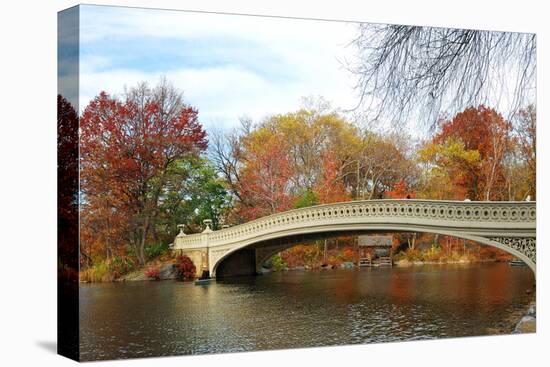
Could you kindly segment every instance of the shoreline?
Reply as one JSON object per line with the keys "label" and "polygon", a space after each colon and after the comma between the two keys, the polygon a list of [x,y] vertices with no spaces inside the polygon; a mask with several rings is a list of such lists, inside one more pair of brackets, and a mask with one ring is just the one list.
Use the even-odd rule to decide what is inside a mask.
{"label": "shoreline", "polygon": [[[174,269],[172,260],[167,261],[154,261],[142,268],[123,275],[115,279],[107,281],[87,281],[79,280],[79,283],[85,284],[102,283],[110,283],[132,281],[152,281],[175,280],[177,279]],[[506,262],[501,260],[491,259],[471,261],[467,260],[445,261],[411,261],[403,259],[392,262],[394,267],[404,268],[409,267],[431,265],[464,265]],[[359,270],[362,268],[353,263],[348,262],[337,265],[324,267],[320,266],[311,267],[306,265],[275,270],[264,268],[257,275],[274,272],[295,271],[320,271],[344,269],[349,270]],[[152,263],[159,267],[160,279],[149,278],[145,273]],[[382,267],[380,266],[372,266],[374,268]],[[392,266],[381,266],[386,267],[391,268]]]}
{"label": "shoreline", "polygon": [[506,261],[495,259],[491,259],[471,261],[467,260],[445,261],[411,261],[404,259],[400,260],[394,261],[392,266],[381,266],[377,265],[361,267],[354,262],[351,266],[349,262],[338,265],[322,267],[324,266],[299,266],[274,270],[263,268],[261,274],[265,273],[287,271],[313,271],[336,270],[340,269],[355,270],[359,270],[363,268],[387,268],[398,267],[403,268],[408,267],[430,265],[466,265],[492,263],[506,263]]}
{"label": "shoreline", "polygon": [[491,263],[508,262],[505,261],[494,259],[477,260],[473,261],[469,260],[462,260],[440,261],[411,261],[404,259],[393,262],[394,266],[401,267],[417,266],[428,265],[449,265],[447,264],[456,265],[465,265],[483,263]]}

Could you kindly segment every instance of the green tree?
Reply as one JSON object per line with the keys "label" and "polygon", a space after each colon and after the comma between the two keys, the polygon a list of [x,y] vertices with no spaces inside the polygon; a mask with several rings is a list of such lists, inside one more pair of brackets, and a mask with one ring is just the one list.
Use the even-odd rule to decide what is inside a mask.
{"label": "green tree", "polygon": [[158,227],[159,231],[167,235],[166,241],[171,241],[176,232],[177,224],[183,224],[187,225],[187,231],[196,232],[201,231],[203,219],[212,219],[214,230],[220,227],[227,210],[231,207],[231,198],[222,180],[218,177],[215,168],[207,158],[202,157],[194,160],[183,160],[176,162],[172,168],[172,174],[160,208],[163,219]]}
{"label": "green tree", "polygon": [[302,194],[294,204],[294,208],[300,208],[312,206],[319,204],[319,200],[318,196],[315,192],[311,190],[307,190]]}

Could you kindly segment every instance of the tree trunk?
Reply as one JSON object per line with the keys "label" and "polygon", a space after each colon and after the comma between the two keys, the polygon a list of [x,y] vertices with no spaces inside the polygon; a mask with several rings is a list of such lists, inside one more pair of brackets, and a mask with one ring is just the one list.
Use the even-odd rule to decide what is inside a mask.
{"label": "tree trunk", "polygon": [[415,248],[416,233],[412,233],[414,234],[409,234],[407,237],[408,246],[410,250],[414,250]]}
{"label": "tree trunk", "polygon": [[493,163],[491,166],[491,170],[487,184],[486,197],[486,201],[490,201],[490,196],[493,184],[496,168],[496,159],[495,157]]}
{"label": "tree trunk", "polygon": [[145,254],[144,250],[149,229],[150,224],[150,220],[149,216],[146,216],[139,240],[137,251],[137,255],[139,263],[143,266],[144,265],[146,260],[145,258]]}

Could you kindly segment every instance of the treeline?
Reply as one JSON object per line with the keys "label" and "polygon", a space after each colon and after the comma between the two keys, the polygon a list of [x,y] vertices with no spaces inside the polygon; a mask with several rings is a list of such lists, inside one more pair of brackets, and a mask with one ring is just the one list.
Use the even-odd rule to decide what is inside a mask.
{"label": "treeline", "polygon": [[536,109],[532,105],[527,107],[512,121],[507,121],[496,110],[482,105],[469,108],[450,119],[439,120],[436,131],[426,140],[417,140],[405,132],[377,133],[346,120],[341,114],[328,108],[304,108],[294,112],[272,116],[256,124],[246,120],[242,121],[241,127],[228,134],[211,136],[211,158],[233,198],[233,205],[226,218],[230,223],[238,223],[293,208],[340,201],[391,198],[414,198],[464,200],[523,200],[536,197],[536,135]]}
{"label": "treeline", "polygon": [[[451,118],[439,120],[437,130],[426,140],[415,139],[405,132],[380,133],[361,126],[325,103],[310,104],[298,110],[271,116],[261,121],[242,120],[239,127],[229,132],[207,133],[202,127],[198,110],[184,102],[181,92],[164,80],[153,88],[142,82],[119,97],[102,92],[91,101],[80,116],[80,256],[82,269],[100,268],[107,272],[122,274],[165,252],[177,232],[177,224],[185,224],[187,233],[201,231],[203,219],[212,219],[214,228],[237,224],[280,211],[318,204],[350,200],[411,197],[435,199],[478,200],[523,200],[536,197],[535,176],[536,157],[535,146],[536,107],[528,106],[509,122],[495,110],[485,106],[471,107]],[[59,116],[75,115],[71,107],[61,96],[58,100]]]}

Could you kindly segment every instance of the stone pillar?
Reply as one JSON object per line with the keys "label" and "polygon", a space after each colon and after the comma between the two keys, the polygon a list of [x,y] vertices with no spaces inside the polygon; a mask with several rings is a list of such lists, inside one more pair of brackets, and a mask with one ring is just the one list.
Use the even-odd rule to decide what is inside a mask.
{"label": "stone pillar", "polygon": [[[208,233],[212,232],[210,225],[212,221],[206,219],[204,222],[206,226],[205,230],[200,235],[200,247],[195,247],[187,249],[178,249],[176,246],[176,255],[184,255],[190,258],[196,269],[196,278],[202,278],[209,277],[209,265]],[[180,231],[176,237],[174,244],[175,246],[179,241],[183,241],[187,236],[184,232],[185,225],[179,223],[178,227]]]}

